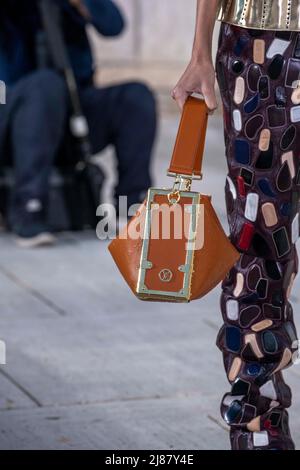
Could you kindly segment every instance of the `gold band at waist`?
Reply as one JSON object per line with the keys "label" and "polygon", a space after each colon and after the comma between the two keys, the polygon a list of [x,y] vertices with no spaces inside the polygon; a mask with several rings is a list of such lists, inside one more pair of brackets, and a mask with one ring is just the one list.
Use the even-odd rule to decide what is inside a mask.
{"label": "gold band at waist", "polygon": [[300,0],[219,0],[219,6],[217,14],[217,20],[226,22],[237,25],[241,27],[270,30],[300,31]]}

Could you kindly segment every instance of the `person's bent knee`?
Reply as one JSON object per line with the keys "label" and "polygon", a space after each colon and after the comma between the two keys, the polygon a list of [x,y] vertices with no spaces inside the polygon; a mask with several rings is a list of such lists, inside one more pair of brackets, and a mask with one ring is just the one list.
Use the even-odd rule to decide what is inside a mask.
{"label": "person's bent knee", "polygon": [[156,105],[155,96],[151,89],[145,84],[141,82],[132,82],[124,85],[126,88],[126,101],[132,105],[146,110],[150,113],[156,115]]}
{"label": "person's bent knee", "polygon": [[60,100],[65,98],[67,92],[65,82],[63,77],[59,73],[54,70],[45,68],[36,71],[28,75],[21,80],[18,85],[21,90],[21,92],[25,92],[27,96],[36,95],[42,95],[45,99],[54,100]]}

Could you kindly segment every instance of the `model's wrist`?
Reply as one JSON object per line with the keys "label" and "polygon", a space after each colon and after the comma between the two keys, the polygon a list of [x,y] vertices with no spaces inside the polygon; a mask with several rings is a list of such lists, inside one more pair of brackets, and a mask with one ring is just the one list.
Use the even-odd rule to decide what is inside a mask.
{"label": "model's wrist", "polygon": [[210,52],[201,50],[202,51],[194,50],[193,50],[191,58],[191,63],[194,64],[211,64],[212,62],[212,56]]}

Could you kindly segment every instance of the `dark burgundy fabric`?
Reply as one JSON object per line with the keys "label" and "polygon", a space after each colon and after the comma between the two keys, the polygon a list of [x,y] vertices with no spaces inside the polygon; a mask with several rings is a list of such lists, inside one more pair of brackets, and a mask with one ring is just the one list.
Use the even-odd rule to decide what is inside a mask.
{"label": "dark burgundy fabric", "polygon": [[[224,113],[224,129],[228,170],[225,188],[226,201],[231,240],[241,253],[241,257],[222,282],[221,308],[224,324],[219,333],[217,343],[223,354],[224,363],[232,391],[224,396],[221,406],[221,414],[229,426],[232,449],[294,449],[289,429],[287,408],[291,405],[291,392],[283,379],[281,369],[291,365],[297,352],[298,344],[293,318],[293,310],[289,298],[293,279],[298,271],[298,259],[295,243],[299,233],[300,167],[300,99],[294,94],[300,74],[299,33],[251,30],[222,23],[216,62],[217,76],[222,96]],[[262,137],[269,130],[271,134],[269,144],[264,144]],[[254,52],[259,46],[263,52],[262,59]]]}

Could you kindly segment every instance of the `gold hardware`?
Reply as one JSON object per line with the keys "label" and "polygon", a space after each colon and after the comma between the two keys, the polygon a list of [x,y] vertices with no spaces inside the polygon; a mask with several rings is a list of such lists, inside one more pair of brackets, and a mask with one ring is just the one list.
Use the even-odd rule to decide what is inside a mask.
{"label": "gold hardware", "polygon": [[178,267],[178,269],[179,271],[184,273],[188,273],[190,268],[189,265],[182,265]]}
{"label": "gold hardware", "polygon": [[170,282],[172,280],[173,276],[172,270],[165,268],[159,272],[159,279],[163,282]]}
{"label": "gold hardware", "polygon": [[180,174],[176,174],[174,183],[171,191],[168,195],[168,200],[170,204],[177,204],[180,200],[181,196],[180,195],[180,191],[189,192],[191,191],[192,179]]}
{"label": "gold hardware", "polygon": [[151,262],[147,260],[143,260],[141,263],[141,268],[146,270],[147,269],[151,269],[153,266],[152,262]]}
{"label": "gold hardware", "polygon": [[176,173],[171,172],[167,171],[167,176],[178,178],[176,177],[180,177],[184,179],[195,180],[202,180],[203,178],[203,174],[201,173],[198,175],[192,174],[194,175],[188,175]]}
{"label": "gold hardware", "polygon": [[187,178],[182,178],[181,181],[181,190],[185,191],[189,191],[191,190],[192,180]]}
{"label": "gold hardware", "polygon": [[[151,206],[153,203],[156,196],[168,196],[172,190],[156,188],[151,188],[148,192],[148,196],[146,208],[146,217],[143,238],[143,242],[139,268],[138,280],[136,290],[138,297],[142,299],[160,299],[164,300],[167,298],[179,302],[188,302],[191,289],[191,283],[193,268],[193,252],[190,248],[186,252],[186,258],[183,265],[178,267],[179,272],[183,272],[182,288],[176,292],[168,290],[158,290],[149,288],[145,283],[146,274],[152,265],[151,261],[149,259],[149,250],[151,235]],[[190,204],[190,199],[192,199],[192,205],[198,206],[200,203],[200,194],[195,192],[181,191],[180,196],[183,200],[188,199]],[[192,240],[197,217],[197,211],[192,210],[191,213],[191,220],[189,230],[188,240]],[[173,271],[172,276],[174,277],[175,273]]]}
{"label": "gold hardware", "polygon": [[179,191],[171,191],[167,196],[169,203],[169,204],[174,205],[180,202],[181,196]]}

